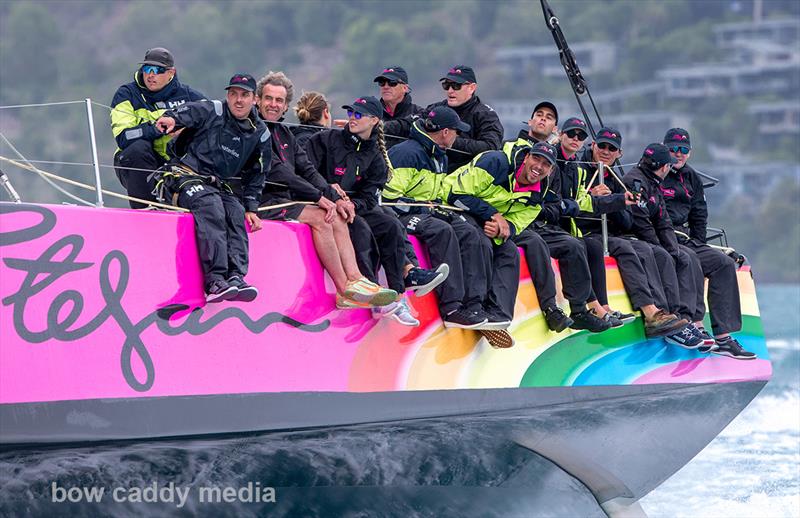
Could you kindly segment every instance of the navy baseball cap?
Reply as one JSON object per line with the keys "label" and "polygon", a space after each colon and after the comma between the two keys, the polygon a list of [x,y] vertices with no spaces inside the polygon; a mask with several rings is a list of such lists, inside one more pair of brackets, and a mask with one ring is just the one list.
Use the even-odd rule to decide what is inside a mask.
{"label": "navy baseball cap", "polygon": [[548,108],[554,113],[556,122],[557,124],[559,116],[557,109],[554,104],[548,101],[542,101],[535,106],[531,114],[531,119],[537,111],[542,108]]}
{"label": "navy baseball cap", "polygon": [[239,73],[232,76],[227,87],[224,88],[227,90],[235,87],[240,88],[246,91],[253,92],[256,90],[256,81],[251,75],[247,74]]}
{"label": "navy baseball cap", "polygon": [[357,112],[363,115],[379,117],[379,120],[383,118],[384,109],[379,100],[372,96],[366,96],[364,97],[360,97],[355,100],[349,105],[343,105],[342,108],[346,110]]}
{"label": "navy baseball cap", "polygon": [[642,158],[647,158],[651,160],[657,168],[661,168],[666,164],[676,164],[678,160],[671,156],[667,147],[660,143],[652,143],[647,146],[643,152]]}
{"label": "navy baseball cap", "polygon": [[689,133],[685,129],[681,128],[673,128],[668,130],[664,138],[663,143],[667,146],[685,146],[691,149],[691,145]]}
{"label": "navy baseball cap", "polygon": [[440,81],[444,81],[448,80],[457,83],[476,83],[476,76],[474,71],[471,67],[464,65],[456,65],[449,69],[449,70],[445,77],[440,78]]}
{"label": "navy baseball cap", "polygon": [[438,131],[446,128],[453,129],[463,132],[469,132],[470,126],[461,120],[456,112],[447,106],[438,106],[427,112],[426,119],[425,129],[431,131]]}
{"label": "navy baseball cap", "polygon": [[565,120],[561,128],[561,131],[564,132],[574,129],[580,130],[588,134],[587,124],[581,119],[577,117],[572,117]]}
{"label": "navy baseball cap", "polygon": [[172,68],[174,65],[174,60],[170,51],[164,48],[154,48],[147,50],[143,61],[138,64],[161,66],[167,68]]}
{"label": "navy baseball cap", "polygon": [[404,68],[399,66],[390,66],[383,69],[382,73],[374,78],[373,82],[378,82],[382,78],[386,79],[390,81],[396,81],[408,85],[408,75]]}
{"label": "navy baseball cap", "polygon": [[541,156],[545,158],[549,161],[551,165],[555,165],[556,163],[557,152],[554,146],[545,141],[540,141],[533,145],[530,150],[530,154],[537,155]]}
{"label": "navy baseball cap", "polygon": [[619,149],[621,149],[622,138],[621,133],[617,130],[613,128],[609,127],[601,127],[596,136],[595,142],[599,144],[600,143],[607,143],[612,145]]}

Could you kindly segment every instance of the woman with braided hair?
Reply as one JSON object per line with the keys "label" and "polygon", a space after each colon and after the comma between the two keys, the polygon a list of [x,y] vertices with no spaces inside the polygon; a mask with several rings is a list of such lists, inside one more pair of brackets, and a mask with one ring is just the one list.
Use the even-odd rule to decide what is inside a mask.
{"label": "woman with braided hair", "polygon": [[[407,266],[405,247],[406,233],[399,219],[379,207],[379,196],[390,175],[390,165],[384,139],[382,121],[383,107],[376,98],[369,96],[356,99],[351,105],[342,106],[347,111],[348,121],[344,128],[322,131],[312,136],[305,145],[309,159],[326,181],[337,187],[342,199],[336,202],[338,211],[349,224],[351,239],[355,249],[359,268],[371,282],[377,282],[377,272],[379,265],[383,266],[389,288],[403,294],[407,289],[416,290],[418,295],[426,294],[445,279],[444,273]],[[397,304],[373,310],[383,316],[392,316],[401,323],[407,325],[419,325],[419,321],[412,316],[405,299],[401,298]]]}

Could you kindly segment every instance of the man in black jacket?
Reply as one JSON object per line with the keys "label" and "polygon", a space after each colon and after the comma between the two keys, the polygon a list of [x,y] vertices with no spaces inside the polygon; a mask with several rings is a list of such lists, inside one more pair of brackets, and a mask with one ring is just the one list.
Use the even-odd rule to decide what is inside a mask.
{"label": "man in black jacket", "polygon": [[[172,54],[165,48],[152,48],[147,51],[140,67],[136,72],[133,81],[119,87],[115,93],[112,101],[111,120],[112,129],[118,148],[114,156],[115,172],[129,196],[145,200],[156,200],[152,193],[155,183],[152,172],[166,163],[169,158],[166,148],[171,136],[161,134],[155,127],[155,121],[168,109],[173,109],[184,103],[204,99],[205,95],[179,82]],[[146,208],[146,204],[135,201],[129,201],[131,208]]]}
{"label": "man in black jacket", "polygon": [[482,103],[480,99],[475,93],[478,87],[475,72],[471,67],[464,65],[454,65],[440,81],[447,95],[446,99],[427,107],[426,112],[439,105],[447,105],[456,111],[462,121],[470,126],[470,130],[459,136],[448,153],[448,173],[468,163],[474,156],[485,151],[501,149],[503,134],[503,127],[496,112],[491,107]]}
{"label": "man in black jacket", "polygon": [[[691,250],[690,258],[699,265],[708,283],[708,300],[712,329],[715,339],[715,348],[711,351],[718,354],[736,357],[741,353],[730,333],[741,330],[742,321],[735,260],[721,251],[706,244],[706,231],[708,214],[702,179],[687,162],[691,154],[691,143],[689,133],[681,128],[672,128],[665,134],[664,143],[676,162],[659,186],[667,207],[673,226],[689,235],[678,235],[678,242]],[[695,316],[695,323],[704,334],[709,337],[702,325],[703,315],[699,313]],[[703,289],[698,296],[703,297]]]}
{"label": "man in black jacket", "polygon": [[[680,289],[682,297],[686,296],[690,310],[694,310],[692,299],[697,297],[695,291],[696,277],[702,278],[702,272],[689,257],[690,252],[679,245],[660,188],[660,184],[676,161],[663,144],[654,143],[647,146],[637,166],[627,172],[623,180],[629,190],[640,193],[639,203],[630,210],[633,216],[633,230],[637,238],[662,247],[674,258],[677,272],[681,284]],[[669,336],[667,340],[683,347],[695,349],[703,345],[703,340],[698,343],[690,338],[694,325],[689,331],[681,336]],[[754,359],[755,355],[743,349],[733,338],[729,338],[730,342],[725,354],[738,359]]]}
{"label": "man in black jacket", "polygon": [[[226,102],[206,101],[186,103],[174,110],[168,111],[156,121],[156,128],[165,135],[182,129],[180,137],[172,142],[173,155],[178,157],[169,169],[161,173],[157,186],[163,198],[171,199],[174,204],[190,210],[194,216],[198,250],[203,271],[208,303],[226,300],[253,301],[259,292],[243,280],[248,270],[248,242],[245,219],[253,232],[262,228],[256,212],[270,161],[270,134],[253,105],[256,82],[249,74],[236,74],[230,80],[227,90]],[[227,182],[234,176],[241,177],[244,206]]]}
{"label": "man in black jacket", "polygon": [[380,101],[384,108],[383,118],[387,140],[386,145],[388,149],[403,141],[409,132],[411,120],[415,117],[425,113],[423,108],[413,103],[411,96],[408,75],[403,66],[387,66],[373,81],[380,86]]}

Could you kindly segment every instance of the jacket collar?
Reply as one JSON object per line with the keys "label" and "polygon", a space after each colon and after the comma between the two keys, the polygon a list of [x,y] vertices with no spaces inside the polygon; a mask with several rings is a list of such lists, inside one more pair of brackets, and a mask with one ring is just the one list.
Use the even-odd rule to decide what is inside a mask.
{"label": "jacket collar", "polygon": [[446,151],[439,147],[419,125],[420,121],[413,122],[410,134],[410,138],[417,142],[425,149],[426,153],[434,158],[441,159],[446,156]]}

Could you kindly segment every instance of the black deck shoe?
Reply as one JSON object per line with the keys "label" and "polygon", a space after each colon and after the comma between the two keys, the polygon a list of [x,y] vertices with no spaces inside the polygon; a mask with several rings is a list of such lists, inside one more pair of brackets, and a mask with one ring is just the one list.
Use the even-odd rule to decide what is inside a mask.
{"label": "black deck shoe", "polygon": [[574,321],[569,327],[576,330],[587,330],[594,333],[598,333],[610,329],[611,325],[610,323],[599,318],[588,311],[573,312],[569,317]]}
{"label": "black deck shoe", "polygon": [[476,329],[487,322],[487,318],[475,312],[470,311],[464,308],[461,308],[448,314],[443,318],[444,326],[448,328]]}
{"label": "black deck shoe", "polygon": [[548,328],[552,331],[557,332],[562,332],[573,324],[573,320],[566,315],[558,306],[552,306],[544,309],[543,311]]}
{"label": "black deck shoe", "polygon": [[493,308],[478,310],[477,314],[479,318],[485,318],[487,321],[476,329],[480,330],[503,330],[508,328],[511,324],[511,320],[502,314],[499,309]]}
{"label": "black deck shoe", "polygon": [[752,360],[757,358],[755,354],[742,348],[738,341],[729,336],[723,339],[717,339],[716,344],[717,348],[711,351],[711,353],[723,356],[727,356],[735,359],[744,360]]}
{"label": "black deck shoe", "polygon": [[215,303],[230,300],[237,296],[239,291],[237,287],[229,284],[223,280],[214,280],[206,288],[207,295],[205,300],[209,303]]}
{"label": "black deck shoe", "polygon": [[243,302],[252,302],[258,295],[258,289],[255,287],[246,283],[240,276],[233,276],[226,281],[230,286],[234,286],[239,290],[236,296],[227,300]]}

